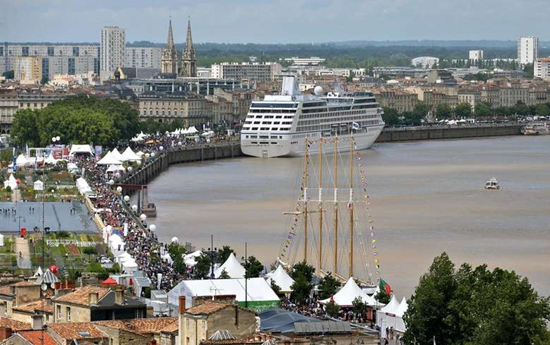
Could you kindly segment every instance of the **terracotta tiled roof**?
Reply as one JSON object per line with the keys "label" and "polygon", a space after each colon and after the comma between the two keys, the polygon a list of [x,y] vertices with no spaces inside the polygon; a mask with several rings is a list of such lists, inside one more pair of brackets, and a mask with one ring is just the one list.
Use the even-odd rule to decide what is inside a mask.
{"label": "terracotta tiled roof", "polygon": [[33,344],[38,345],[57,345],[57,344],[50,336],[46,331],[36,330],[32,330],[30,331],[22,331],[18,332],[19,334]]}
{"label": "terracotta tiled roof", "polygon": [[0,287],[0,294],[11,295],[10,288],[10,286],[4,286]]}
{"label": "terracotta tiled roof", "polygon": [[210,301],[207,301],[197,306],[189,308],[185,312],[192,315],[197,315],[204,314],[208,315],[223,309],[229,305],[225,303],[214,302]]}
{"label": "terracotta tiled roof", "polygon": [[98,321],[93,323],[100,325],[118,329],[123,329],[125,330],[143,334],[155,333],[159,333],[168,327],[175,326],[176,330],[178,329],[178,318],[174,317],[165,317],[163,318],[146,318],[138,319],[120,320]]}
{"label": "terracotta tiled roof", "polygon": [[65,302],[87,306],[89,306],[89,293],[98,293],[98,301],[102,299],[106,295],[110,292],[110,289],[97,286],[88,285],[84,287],[79,288],[72,292],[54,299],[55,302]]}
{"label": "terracotta tiled roof", "polygon": [[178,322],[173,322],[175,323],[170,324],[162,329],[161,328],[160,332],[173,333],[178,332],[179,330],[179,326]]}
{"label": "terracotta tiled roof", "polygon": [[4,317],[0,317],[0,327],[10,328],[15,331],[24,330],[28,330],[32,329],[31,324],[14,320],[9,318]]}
{"label": "terracotta tiled roof", "polygon": [[48,328],[59,335],[62,339],[89,339],[108,338],[108,336],[91,323],[87,322],[80,322],[78,323],[52,323],[48,325]]}
{"label": "terracotta tiled roof", "polygon": [[28,312],[34,312],[35,310],[44,311],[48,313],[53,313],[54,309],[53,305],[47,305],[45,301],[39,300],[41,301],[30,302],[32,303],[24,304],[19,306],[13,307],[13,310]]}

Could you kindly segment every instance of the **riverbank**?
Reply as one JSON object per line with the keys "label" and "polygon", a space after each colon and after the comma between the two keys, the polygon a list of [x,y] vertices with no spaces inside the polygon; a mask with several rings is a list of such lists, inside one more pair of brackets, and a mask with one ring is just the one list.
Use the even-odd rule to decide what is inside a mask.
{"label": "riverbank", "polygon": [[434,140],[451,139],[470,138],[521,135],[521,129],[525,126],[518,124],[478,124],[474,125],[444,126],[425,126],[415,127],[393,128],[385,128],[377,139],[377,143],[425,140]]}

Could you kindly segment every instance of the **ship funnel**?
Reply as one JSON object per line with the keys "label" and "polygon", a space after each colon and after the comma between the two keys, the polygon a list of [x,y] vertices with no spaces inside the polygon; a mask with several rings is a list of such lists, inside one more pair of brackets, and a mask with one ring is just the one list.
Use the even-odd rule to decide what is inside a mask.
{"label": "ship funnel", "polygon": [[282,86],[282,95],[291,96],[295,96],[300,94],[298,84],[295,77],[283,77]]}

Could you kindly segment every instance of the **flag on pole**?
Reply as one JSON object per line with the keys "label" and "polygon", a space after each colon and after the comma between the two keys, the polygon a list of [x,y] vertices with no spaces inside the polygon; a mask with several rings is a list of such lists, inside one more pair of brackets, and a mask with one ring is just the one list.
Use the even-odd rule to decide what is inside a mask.
{"label": "flag on pole", "polygon": [[393,291],[390,285],[381,278],[380,278],[379,282],[379,286],[380,290],[382,290],[389,294],[391,294]]}

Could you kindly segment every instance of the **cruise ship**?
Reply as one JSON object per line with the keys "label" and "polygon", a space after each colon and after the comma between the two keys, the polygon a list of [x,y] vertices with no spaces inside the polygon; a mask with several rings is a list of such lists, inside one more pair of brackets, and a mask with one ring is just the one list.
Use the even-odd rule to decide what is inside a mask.
{"label": "cruise ship", "polygon": [[[312,154],[318,152],[320,142],[329,142],[336,138],[341,142],[348,142],[353,138],[354,150],[360,150],[368,148],[372,145],[384,127],[382,116],[383,112],[372,93],[368,92],[353,93],[336,91],[330,91],[325,94],[324,90],[318,85],[314,90],[314,95],[300,94],[295,77],[283,77],[282,90],[281,95],[266,95],[263,101],[253,101],[241,132],[241,148],[243,153],[250,156],[266,158],[286,156],[303,156],[305,152],[306,141],[309,145],[308,152]],[[323,151],[330,152],[336,148],[340,152],[350,151],[350,145],[323,145]]]}

